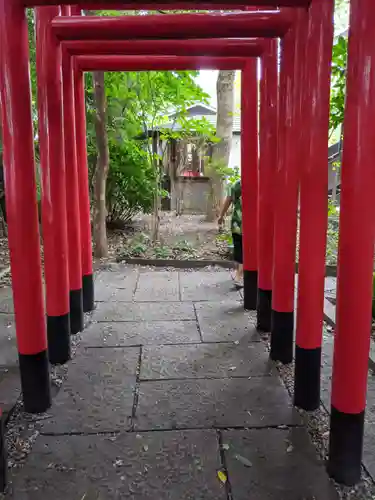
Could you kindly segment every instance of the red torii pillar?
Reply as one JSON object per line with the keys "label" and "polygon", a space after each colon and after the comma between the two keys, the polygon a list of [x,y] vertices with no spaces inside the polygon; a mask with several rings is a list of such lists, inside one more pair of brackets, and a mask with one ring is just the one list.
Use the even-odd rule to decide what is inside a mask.
{"label": "red torii pillar", "polygon": [[1,53],[0,88],[3,127],[4,167],[8,224],[8,231],[16,325],[16,330],[22,391],[25,411],[35,413],[47,411],[51,403],[50,385],[42,278],[36,185],[29,71],[28,28],[26,14],[23,7],[8,0],[0,0],[0,49]]}
{"label": "red torii pillar", "polygon": [[[66,200],[68,239],[69,275],[69,280],[70,326],[71,334],[75,334],[83,330],[84,326],[82,284],[82,270],[81,247],[79,194],[78,189],[77,155],[75,113],[73,70],[71,58],[66,50],[62,50],[63,105],[64,123],[64,133],[66,180]],[[61,8],[61,14],[65,16],[70,16],[70,7],[66,6]]]}
{"label": "red torii pillar", "polygon": [[321,355],[323,320],[328,200],[328,177],[327,170],[330,91],[330,81],[333,33],[333,22],[334,0],[313,0],[308,14],[304,15],[299,29],[303,44],[300,61],[304,71],[303,80],[302,107],[305,126],[301,128],[301,136],[296,135],[296,142],[301,145],[300,225],[299,267],[298,280],[298,306],[296,338],[294,404],[308,411],[316,410],[320,404]]}
{"label": "red torii pillar", "polygon": [[347,87],[344,129],[344,140],[342,164],[340,226],[337,292],[336,324],[332,386],[329,460],[328,471],[335,480],[346,485],[352,485],[360,480],[367,384],[370,340],[375,229],[375,213],[373,199],[375,188],[375,174],[374,169],[375,147],[373,119],[375,115],[375,16],[373,0],[357,0],[351,4],[348,54]]}
{"label": "red torii pillar", "polygon": [[[93,310],[95,306],[92,249],[91,221],[87,155],[86,134],[86,115],[85,96],[84,75],[76,69],[73,70],[74,80],[75,116],[77,164],[79,201],[80,221],[81,250],[82,264],[82,275],[83,309],[85,313]],[[81,11],[79,7],[72,7],[72,15],[81,15]]]}
{"label": "red torii pillar", "polygon": [[[6,449],[6,445],[5,438],[4,434],[5,420],[3,416],[1,406],[0,409],[0,493],[4,491],[6,486],[7,480],[7,470]],[[2,138],[2,133],[1,135],[3,119],[1,104],[2,100],[0,96],[0,118],[1,122],[0,131],[0,141]],[[0,41],[0,47],[1,45],[1,39]]]}
{"label": "red torii pillar", "polygon": [[270,356],[272,360],[279,361],[285,364],[292,362],[293,358],[294,302],[296,238],[297,222],[298,190],[298,166],[295,141],[295,134],[299,127],[297,98],[300,86],[298,68],[296,59],[297,51],[296,36],[297,22],[283,38],[281,44],[281,60],[278,135],[278,161],[276,179],[275,192],[274,259],[272,296],[271,341]]}
{"label": "red torii pillar", "polygon": [[271,40],[267,49],[261,59],[260,102],[260,114],[259,121],[260,125],[259,138],[260,149],[259,164],[258,237],[258,288],[257,311],[257,329],[266,332],[271,332],[272,277],[273,271],[274,224],[274,189],[277,159],[278,87],[277,51],[278,45],[277,40]]}
{"label": "red torii pillar", "polygon": [[42,212],[46,290],[47,320],[48,349],[50,362],[54,364],[62,364],[70,359],[70,325],[69,302],[68,248],[67,237],[66,190],[66,179],[64,149],[63,114],[61,67],[62,62],[60,45],[51,32],[51,20],[60,14],[60,7],[39,7],[35,9],[36,17],[36,44],[38,87],[39,140],[42,183]]}
{"label": "red torii pillar", "polygon": [[244,309],[249,310],[255,310],[257,305],[258,251],[257,245],[258,227],[257,221],[258,195],[258,101],[257,58],[249,58],[241,72],[241,177],[242,199],[242,231],[243,253],[244,291]]}

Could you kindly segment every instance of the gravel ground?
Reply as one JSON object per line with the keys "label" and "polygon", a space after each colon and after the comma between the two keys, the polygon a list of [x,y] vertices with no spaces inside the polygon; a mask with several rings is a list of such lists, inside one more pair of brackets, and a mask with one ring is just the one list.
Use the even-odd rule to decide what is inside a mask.
{"label": "gravel ground", "polygon": [[9,267],[9,255],[8,240],[6,236],[4,236],[1,232],[0,239],[0,271],[5,268]]}

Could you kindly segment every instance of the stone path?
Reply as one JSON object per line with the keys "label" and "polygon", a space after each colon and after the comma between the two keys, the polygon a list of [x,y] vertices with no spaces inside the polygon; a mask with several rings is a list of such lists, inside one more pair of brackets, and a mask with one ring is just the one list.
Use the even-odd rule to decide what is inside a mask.
{"label": "stone path", "polygon": [[20,380],[18,366],[18,353],[17,349],[12,290],[10,287],[0,288],[0,405],[5,416],[14,407],[15,403],[20,396]]}
{"label": "stone path", "polygon": [[117,499],[152,500],[329,500],[337,497],[297,412],[293,408],[288,394],[268,358],[268,351],[254,329],[255,315],[243,312],[240,295],[234,289],[229,271],[208,270],[176,272],[118,267],[101,273],[96,283],[98,305],[91,324],[85,331],[75,357],[69,364],[67,379],[58,393],[47,417],[38,423],[40,433],[23,468],[12,470],[10,498],[18,500],[112,500]]}

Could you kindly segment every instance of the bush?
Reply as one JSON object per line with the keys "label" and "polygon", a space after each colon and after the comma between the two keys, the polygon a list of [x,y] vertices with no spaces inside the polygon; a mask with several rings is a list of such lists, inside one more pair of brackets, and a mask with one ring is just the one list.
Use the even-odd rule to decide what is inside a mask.
{"label": "bush", "polygon": [[373,293],[372,310],[372,315],[374,319],[375,317],[375,273],[373,273]]}
{"label": "bush", "polygon": [[109,144],[110,158],[110,168],[107,181],[107,189],[106,194],[108,217],[108,223],[120,222],[126,224],[139,212],[149,213],[152,209],[153,198],[153,194],[155,187],[155,175],[152,167],[149,163],[147,153],[143,150],[138,142],[132,140],[121,143],[111,139]]}

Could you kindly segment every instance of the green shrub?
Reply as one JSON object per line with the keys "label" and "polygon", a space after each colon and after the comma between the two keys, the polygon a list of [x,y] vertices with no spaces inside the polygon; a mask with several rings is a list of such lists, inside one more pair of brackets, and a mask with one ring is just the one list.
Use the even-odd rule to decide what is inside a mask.
{"label": "green shrub", "polygon": [[178,252],[193,253],[194,250],[191,243],[187,240],[178,240],[173,246],[173,250],[174,250]]}
{"label": "green shrub", "polygon": [[372,315],[374,319],[375,317],[375,273],[373,273],[373,293],[372,310]]}
{"label": "green shrub", "polygon": [[121,143],[111,139],[109,144],[110,156],[110,168],[107,181],[107,187],[106,196],[108,215],[108,222],[112,223],[116,221],[127,223],[139,212],[150,213],[152,209],[153,198],[153,194],[155,187],[155,176],[153,168],[149,163],[147,153],[140,146],[137,142],[132,140]]}
{"label": "green shrub", "polygon": [[171,250],[166,246],[162,245],[157,245],[159,246],[155,246],[154,251],[155,257],[159,259],[166,259],[170,258],[171,254]]}

